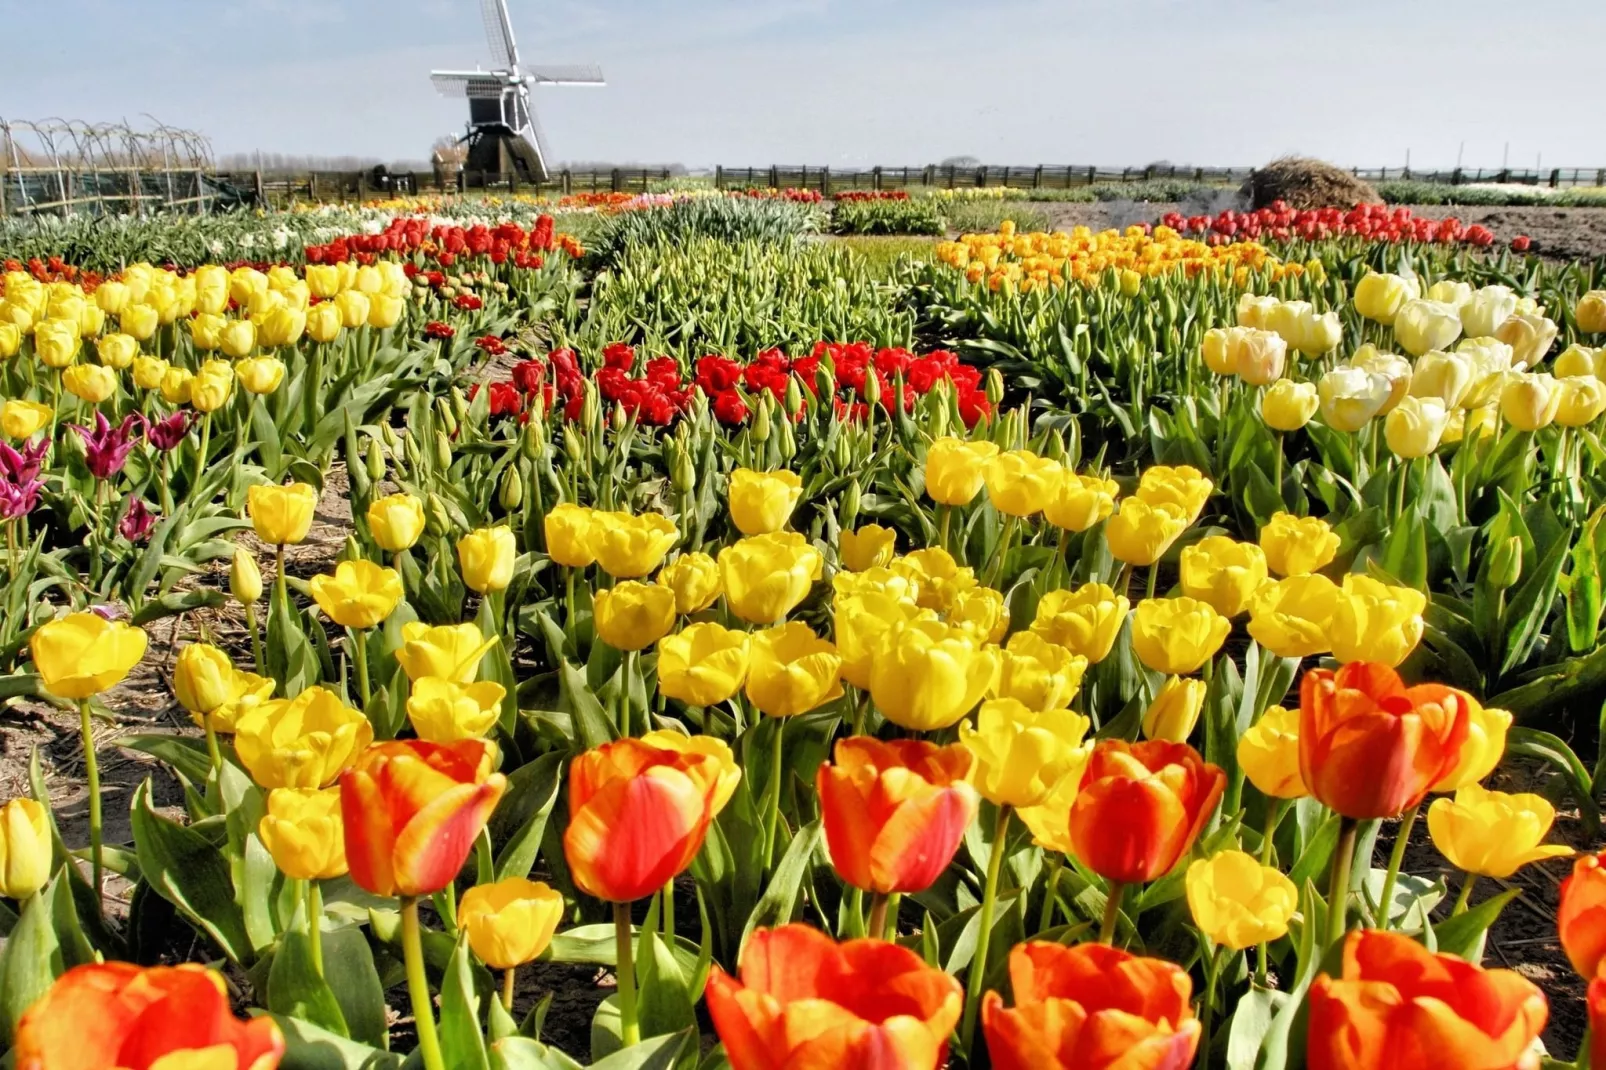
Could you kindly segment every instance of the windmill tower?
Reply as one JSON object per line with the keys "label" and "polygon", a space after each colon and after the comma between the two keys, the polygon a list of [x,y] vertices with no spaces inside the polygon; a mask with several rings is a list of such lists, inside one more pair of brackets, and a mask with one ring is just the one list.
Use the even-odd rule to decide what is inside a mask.
{"label": "windmill tower", "polygon": [[601,69],[593,65],[559,65],[521,66],[506,0],[480,0],[483,21],[495,69],[488,71],[433,71],[430,78],[442,95],[466,97],[470,107],[465,141],[467,145],[466,171],[516,174],[527,181],[547,180],[549,153],[531,102],[531,87],[538,85],[605,86]]}

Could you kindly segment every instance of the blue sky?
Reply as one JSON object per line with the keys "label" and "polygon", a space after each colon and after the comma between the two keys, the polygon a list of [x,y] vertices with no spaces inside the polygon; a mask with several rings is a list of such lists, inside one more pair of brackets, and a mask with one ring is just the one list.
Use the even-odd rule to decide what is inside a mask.
{"label": "blue sky", "polygon": [[[527,60],[600,63],[610,80],[607,89],[543,89],[536,102],[556,158],[743,166],[785,162],[842,167],[925,163],[963,153],[997,164],[1059,163],[1248,165],[1291,151],[1319,155],[1354,166],[1453,165],[1464,141],[1467,166],[1498,166],[1508,141],[1512,166],[1606,166],[1601,101],[1606,89],[1606,2],[1573,0],[984,0],[509,0],[521,52]],[[141,112],[206,132],[219,153],[256,150],[421,160],[434,137],[461,129],[465,105],[435,95],[426,76],[431,67],[471,66],[489,60],[474,0],[2,0],[8,39],[0,116],[136,120]]]}

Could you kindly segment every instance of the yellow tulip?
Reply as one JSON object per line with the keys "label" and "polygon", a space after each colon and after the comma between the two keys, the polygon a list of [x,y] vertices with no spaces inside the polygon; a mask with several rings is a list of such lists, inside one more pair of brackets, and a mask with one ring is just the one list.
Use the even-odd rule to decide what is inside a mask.
{"label": "yellow tulip", "polygon": [[1213,482],[1196,468],[1187,465],[1179,466],[1153,465],[1142,473],[1136,497],[1153,506],[1172,504],[1191,524],[1198,519],[1213,490]]}
{"label": "yellow tulip", "polygon": [[1134,566],[1152,566],[1191,523],[1178,505],[1168,502],[1153,504],[1139,497],[1129,497],[1122,500],[1119,507],[1109,519],[1104,530],[1105,538],[1113,557]]}
{"label": "yellow tulip", "polygon": [[1349,367],[1380,377],[1386,382],[1387,394],[1375,415],[1385,416],[1392,412],[1409,391],[1413,370],[1411,363],[1396,354],[1379,351],[1375,345],[1368,343],[1359,347],[1349,361]]}
{"label": "yellow tulip", "polygon": [[1471,700],[1468,733],[1462,746],[1456,767],[1434,784],[1432,790],[1436,792],[1451,792],[1480,781],[1494,770],[1504,757],[1508,732],[1514,720],[1513,714],[1505,709],[1485,707],[1476,700]]}
{"label": "yellow tulip", "polygon": [[329,343],[338,338],[344,327],[343,309],[335,302],[325,301],[308,309],[306,330],[307,336],[317,343]]}
{"label": "yellow tulip", "polygon": [[1119,486],[1116,482],[1094,475],[1084,475],[1062,469],[1059,482],[1043,509],[1045,519],[1055,526],[1071,532],[1081,532],[1108,518],[1114,512]]}
{"label": "yellow tulip", "polygon": [[896,625],[886,636],[883,648],[870,664],[870,689],[875,705],[889,721],[913,731],[932,731],[952,726],[972,710],[993,687],[1002,657],[996,647],[982,644],[968,634],[935,621],[916,620]]}
{"label": "yellow tulip", "polygon": [[149,356],[142,356],[135,359],[133,364],[132,377],[137,386],[145,390],[160,389],[169,368],[168,362],[160,358]]}
{"label": "yellow tulip", "polygon": [[747,633],[727,629],[715,622],[693,624],[679,632],[662,638],[658,644],[657,676],[659,689],[663,695],[697,707],[716,705],[729,699],[741,689],[747,678],[749,657],[749,639]]}
{"label": "yellow tulip", "polygon": [[175,366],[168,366],[165,371],[160,386],[163,399],[175,406],[189,404],[196,374],[187,369]]}
{"label": "yellow tulip", "polygon": [[49,425],[52,414],[51,406],[34,401],[11,399],[0,405],[0,429],[9,437],[16,439],[28,439]]}
{"label": "yellow tulip", "polygon": [[752,634],[749,640],[748,665],[745,693],[754,706],[768,716],[787,717],[807,712],[841,696],[840,670],[841,662],[830,642],[820,638],[803,622],[792,622]]}
{"label": "yellow tulip", "polygon": [[1321,574],[1306,574],[1267,582],[1255,596],[1250,607],[1251,617],[1248,630],[1252,638],[1278,656],[1301,658],[1328,651],[1331,647],[1332,622],[1341,600],[1340,588]]}
{"label": "yellow tulip", "polygon": [[235,377],[234,369],[228,362],[221,360],[209,360],[204,362],[196,373],[190,387],[190,402],[197,411],[207,413],[220,409],[228,400],[231,395]]}
{"label": "yellow tulip", "polygon": [[406,706],[408,717],[419,738],[430,742],[445,743],[484,737],[497,723],[506,690],[501,684],[491,681],[464,683],[439,677],[427,676],[414,681]]}
{"label": "yellow tulip", "polygon": [[423,501],[409,493],[397,493],[374,500],[367,509],[366,516],[370,534],[381,549],[390,553],[398,553],[415,545],[424,532],[426,524]]}
{"label": "yellow tulip", "polygon": [[597,562],[609,575],[618,578],[639,578],[647,575],[659,567],[668,551],[678,541],[679,533],[674,523],[658,512],[635,515],[619,512],[598,512],[593,515],[590,530],[591,547]]}
{"label": "yellow tulip", "polygon": [[1606,386],[1592,372],[1588,374],[1562,378],[1557,381],[1559,398],[1555,419],[1556,424],[1565,427],[1580,427],[1592,422],[1606,410]]}
{"label": "yellow tulip", "polygon": [[363,629],[373,627],[388,618],[405,594],[400,575],[393,569],[362,559],[338,562],[334,573],[314,576],[309,583],[310,592],[323,613],[336,624],[353,629]]}
{"label": "yellow tulip", "polygon": [[[1214,327],[1206,331],[1202,339],[1201,348],[1201,358],[1209,370],[1220,376],[1235,375],[1236,339],[1246,327],[1241,325],[1226,328]],[[1244,306],[1241,298],[1239,307],[1241,316]],[[1243,298],[1254,297],[1249,294],[1244,294]]]}
{"label": "yellow tulip", "polygon": [[1011,637],[1002,654],[998,679],[990,693],[993,698],[1012,698],[1030,709],[1039,711],[1058,710],[1067,707],[1078,692],[1089,662],[1087,658],[1048,641],[1034,631],[1022,631]]}
{"label": "yellow tulip", "polygon": [[841,566],[851,572],[861,572],[874,567],[884,567],[892,561],[895,553],[896,530],[874,524],[861,526],[857,531],[842,531],[840,535],[839,556]]}
{"label": "yellow tulip", "polygon": [[1505,880],[1526,864],[1574,854],[1572,847],[1542,844],[1555,819],[1554,805],[1540,795],[1527,793],[1510,794],[1471,784],[1459,788],[1453,798],[1437,798],[1428,808],[1428,826],[1435,846],[1454,866],[1470,874]]}
{"label": "yellow tulip", "polygon": [[456,543],[461,573],[466,586],[481,594],[503,590],[511,583],[517,556],[517,545],[512,531],[507,525],[477,529],[466,534]]}
{"label": "yellow tulip", "polygon": [[236,374],[242,387],[250,393],[258,395],[272,394],[282,383],[286,374],[286,367],[283,362],[274,357],[258,357],[240,361],[235,368]]}
{"label": "yellow tulip", "polygon": [[34,667],[45,690],[57,697],[72,700],[86,699],[119,684],[143,657],[147,646],[147,636],[143,630],[121,621],[109,621],[94,612],[77,612],[45,623],[35,630],[30,640],[30,652]]}
{"label": "yellow tulip", "polygon": [[236,546],[232,559],[229,579],[231,596],[242,606],[249,606],[260,600],[263,590],[261,573],[254,556],[246,549]]}
{"label": "yellow tulip", "polygon": [[1314,517],[1297,517],[1285,512],[1277,512],[1259,532],[1259,544],[1265,555],[1270,572],[1279,576],[1301,575],[1319,570],[1329,564],[1335,557],[1341,540],[1326,522]]}
{"label": "yellow tulip", "polygon": [[1384,427],[1385,439],[1390,449],[1396,456],[1407,460],[1428,455],[1437,449],[1449,418],[1444,402],[1435,397],[1413,397],[1405,397],[1386,417]]}
{"label": "yellow tulip", "polygon": [[1516,368],[1533,368],[1542,361],[1558,334],[1560,329],[1555,322],[1537,313],[1526,313],[1519,311],[1502,322],[1493,335],[1497,340],[1511,346],[1513,350],[1513,363]]}
{"label": "yellow tulip", "polygon": [[1229,338],[1230,349],[1229,358],[1236,375],[1246,383],[1256,386],[1268,385],[1282,376],[1289,343],[1280,335],[1271,331],[1251,329],[1240,329]]}
{"label": "yellow tulip", "polygon": [[273,348],[296,344],[301,338],[307,327],[307,312],[297,307],[282,306],[274,309],[265,314],[258,325],[258,340],[263,347]]}
{"label": "yellow tulip", "polygon": [[785,470],[762,472],[741,468],[732,473],[729,481],[728,502],[731,519],[741,533],[750,536],[780,531],[785,527],[802,494],[801,479],[796,473]]}
{"label": "yellow tulip", "polygon": [[751,623],[768,624],[780,621],[805,598],[822,573],[823,557],[800,533],[779,532],[766,535],[747,537],[720,551],[717,559],[726,603],[736,616]]}
{"label": "yellow tulip", "polygon": [[1472,299],[1473,289],[1469,283],[1448,279],[1442,279],[1430,285],[1423,296],[1429,300],[1446,304],[1458,309]]}
{"label": "yellow tulip", "polygon": [[1101,662],[1110,652],[1131,607],[1128,599],[1106,584],[1090,583],[1073,590],[1057,589],[1046,592],[1040,600],[1030,630],[1041,637],[1087,659],[1090,664]]}
{"label": "yellow tulip", "polygon": [[[0,358],[9,359],[17,355],[20,349],[22,337],[22,330],[17,324],[6,322],[0,322]],[[0,312],[3,312],[4,305],[0,305]]]}
{"label": "yellow tulip", "polygon": [[53,843],[48,810],[32,798],[16,797],[0,806],[0,895],[19,902],[29,899],[49,882],[52,867]]}
{"label": "yellow tulip", "polygon": [[914,602],[883,591],[864,590],[844,596],[839,596],[834,605],[834,632],[842,679],[863,690],[869,690],[871,667],[893,627],[902,622],[918,619],[936,620],[933,613],[919,609]]}
{"label": "yellow tulip", "polygon": [[904,559],[895,559],[891,567],[875,567],[858,574],[840,570],[832,577],[833,605],[839,608],[844,601],[858,595],[871,593],[887,595],[891,598],[914,605],[918,604],[922,584],[927,582],[924,573]]}
{"label": "yellow tulip", "polygon": [[461,683],[470,683],[476,678],[481,659],[499,641],[494,637],[486,639],[474,623],[433,626],[412,620],[402,626],[402,643],[394,655],[409,680],[416,682],[427,677],[437,677]]}
{"label": "yellow tulip", "polygon": [[1351,573],[1344,577],[1340,596],[1333,609],[1327,629],[1334,658],[1341,662],[1359,661],[1380,662],[1391,667],[1398,666],[1415,648],[1424,631],[1423,614],[1427,605],[1427,596],[1414,588],[1388,585],[1365,575]]}
{"label": "yellow tulip", "polygon": [[709,554],[699,552],[680,555],[660,570],[656,582],[674,592],[676,613],[686,615],[700,612],[713,604],[723,592],[718,564]]}
{"label": "yellow tulip", "polygon": [[344,875],[348,870],[340,792],[338,788],[281,788],[268,791],[265,814],[258,824],[257,835],[285,877],[301,880],[326,880]]}
{"label": "yellow tulip", "polygon": [[1401,306],[1418,295],[1420,291],[1419,286],[1414,279],[1408,279],[1397,275],[1372,272],[1363,277],[1356,285],[1354,296],[1354,307],[1364,317],[1386,325],[1393,325]]}
{"label": "yellow tulip", "polygon": [[1184,675],[1196,671],[1218,651],[1231,629],[1230,622],[1206,603],[1191,597],[1143,599],[1134,609],[1132,621],[1133,649],[1140,661],[1149,668],[1168,675]]}
{"label": "yellow tulip", "polygon": [[37,324],[34,330],[34,344],[36,354],[41,362],[48,367],[60,369],[71,365],[76,358],[80,347],[81,340],[76,323],[60,320],[44,320]]}
{"label": "yellow tulip", "polygon": [[1081,772],[1073,769],[1070,774],[1060,778],[1040,804],[1019,808],[1015,812],[1030,832],[1034,843],[1046,850],[1067,855],[1074,854],[1069,834],[1070,812],[1079,791]]}
{"label": "yellow tulip", "polygon": [[128,285],[119,281],[112,280],[101,283],[96,289],[94,295],[97,306],[104,312],[115,315],[120,313],[130,300],[130,289]]}
{"label": "yellow tulip", "polygon": [[997,643],[1008,629],[1009,615],[1003,594],[995,589],[979,586],[953,587],[945,592],[942,617],[951,626],[964,631],[983,643]]}
{"label": "yellow tulip", "polygon": [[1272,383],[1261,398],[1262,419],[1272,430],[1286,433],[1295,431],[1305,426],[1318,409],[1320,400],[1316,384],[1296,381],[1284,378]]}
{"label": "yellow tulip", "polygon": [[1395,336],[1402,349],[1415,357],[1432,350],[1443,350],[1455,342],[1463,330],[1459,310],[1452,306],[1425,299],[1406,301],[1398,310],[1393,325]]}
{"label": "yellow tulip", "polygon": [[1475,372],[1472,361],[1464,353],[1431,351],[1419,357],[1413,370],[1409,391],[1412,396],[1436,398],[1448,409],[1459,408],[1472,386]]}
{"label": "yellow tulip", "polygon": [[363,713],[344,704],[333,692],[314,685],[293,698],[264,701],[238,719],[235,726],[235,747],[238,757],[256,783],[263,788],[319,788],[333,783],[347,766],[372,742],[372,727]]}
{"label": "yellow tulip", "polygon": [[114,333],[99,339],[96,346],[98,360],[103,365],[109,368],[120,370],[130,367],[140,351],[139,342],[126,334]]}
{"label": "yellow tulip", "polygon": [[921,608],[942,610],[950,607],[956,595],[977,585],[973,570],[960,565],[947,551],[939,547],[928,547],[908,554],[894,560],[891,570],[907,575],[913,584],[915,600]]}
{"label": "yellow tulip", "polygon": [[204,265],[193,272],[191,276],[195,283],[195,307],[202,314],[220,314],[227,308],[229,297],[229,271],[220,265]]}
{"label": "yellow tulip", "polygon": [[208,643],[190,643],[180,651],[174,662],[173,690],[180,704],[193,714],[206,715],[235,698],[234,689],[235,666],[224,651]]}
{"label": "yellow tulip", "polygon": [[128,303],[118,314],[118,325],[121,332],[129,335],[142,342],[150,340],[161,323],[161,316],[157,309],[147,304],[139,303]]}
{"label": "yellow tulip", "polygon": [[1240,736],[1236,751],[1238,764],[1252,784],[1268,797],[1283,799],[1298,799],[1309,794],[1301,772],[1299,760],[1299,738],[1300,712],[1298,708],[1288,709],[1281,706],[1271,706],[1266,709],[1259,720]]}
{"label": "yellow tulip", "polygon": [[1274,295],[1260,295],[1247,292],[1240,295],[1235,307],[1235,323],[1238,328],[1267,330],[1281,303]]}
{"label": "yellow tulip", "polygon": [[1503,323],[1517,311],[1518,296],[1507,287],[1500,285],[1490,285],[1474,291],[1459,308],[1459,314],[1465,335],[1469,338],[1492,337]]}
{"label": "yellow tulip", "polygon": [[1335,430],[1346,432],[1356,432],[1377,415],[1392,398],[1393,385],[1386,376],[1357,367],[1338,367],[1324,374],[1317,382],[1320,409],[1324,423]]}
{"label": "yellow tulip", "polygon": [[1231,849],[1189,865],[1184,882],[1190,912],[1196,925],[1210,941],[1238,951],[1281,938],[1288,930],[1288,924],[1298,906],[1299,895],[1294,883],[1275,868],[1263,865],[1248,853]]}
{"label": "yellow tulip", "polygon": [[547,554],[557,564],[573,568],[584,568],[595,562],[596,556],[592,547],[593,521],[597,514],[592,509],[569,502],[562,502],[553,507],[544,518],[543,525]]}
{"label": "yellow tulip", "polygon": [[510,970],[539,958],[548,948],[565,911],[562,895],[544,883],[511,876],[490,884],[477,885],[465,892],[458,909],[458,923],[475,955],[491,969]]}
{"label": "yellow tulip", "polygon": [[253,295],[265,293],[270,289],[270,281],[265,273],[248,266],[236,267],[230,274],[229,285],[229,296],[237,305],[246,305]]}
{"label": "yellow tulip", "polygon": [[937,503],[949,505],[967,505],[983,486],[987,463],[999,453],[997,445],[984,440],[968,441],[946,436],[933,442],[926,452],[924,480],[927,494]]}
{"label": "yellow tulip", "polygon": [[667,635],[674,626],[676,614],[676,599],[673,591],[664,586],[636,581],[626,581],[595,593],[593,603],[594,622],[597,637],[614,648],[627,651],[641,650]]}
{"label": "yellow tulip", "polygon": [[1546,372],[1511,376],[1505,383],[1499,398],[1501,416],[1518,430],[1535,431],[1547,426],[1556,419],[1562,399],[1562,393],[1556,380]]}
{"label": "yellow tulip", "polygon": [[1087,718],[1065,710],[1035,711],[1011,697],[982,702],[974,728],[967,719],[959,724],[959,742],[974,758],[969,780],[981,795],[999,806],[1030,807],[1042,805],[1063,777],[1080,777],[1093,747],[1083,741],[1091,722]]}
{"label": "yellow tulip", "polygon": [[[240,718],[261,704],[272,699],[276,686],[275,680],[244,670],[234,669],[227,680],[228,698],[209,712],[213,730],[217,733],[234,733]],[[192,713],[191,720],[199,727],[205,727],[206,718],[198,713]]]}
{"label": "yellow tulip", "polygon": [[227,356],[237,359],[248,356],[257,348],[257,327],[249,318],[229,322],[219,334],[219,346]]}
{"label": "yellow tulip", "polygon": [[1575,342],[1557,356],[1552,367],[1552,374],[1560,380],[1578,376],[1593,376],[1599,351]]}
{"label": "yellow tulip", "polygon": [[405,305],[401,297],[382,292],[369,295],[369,309],[367,322],[370,327],[378,329],[386,329],[394,327],[400,321]]}
{"label": "yellow tulip", "polygon": [[1058,463],[1041,457],[1027,450],[1011,450],[997,455],[989,460],[982,471],[990,502],[999,512],[1016,517],[1026,517],[1042,511],[1057,493],[1063,470]]}
{"label": "yellow tulip", "polygon": [[1168,679],[1146,709],[1141,722],[1144,738],[1183,743],[1191,734],[1199,718],[1209,687],[1204,681],[1173,676]]}
{"label": "yellow tulip", "polygon": [[1581,295],[1574,309],[1574,319],[1579,331],[1588,334],[1606,334],[1606,290],[1593,290]]}
{"label": "yellow tulip", "polygon": [[1265,554],[1257,544],[1239,542],[1224,536],[1209,536],[1183,549],[1180,556],[1180,577],[1182,589],[1187,596],[1206,602],[1222,615],[1230,619],[1246,612],[1253,594],[1269,576]]}
{"label": "yellow tulip", "polygon": [[349,329],[359,328],[369,323],[370,303],[368,296],[354,290],[347,290],[338,294],[334,299],[333,303],[340,313],[342,325]]}
{"label": "yellow tulip", "polygon": [[117,389],[117,375],[113,369],[102,365],[75,364],[63,371],[62,382],[69,393],[94,406],[112,396]]}

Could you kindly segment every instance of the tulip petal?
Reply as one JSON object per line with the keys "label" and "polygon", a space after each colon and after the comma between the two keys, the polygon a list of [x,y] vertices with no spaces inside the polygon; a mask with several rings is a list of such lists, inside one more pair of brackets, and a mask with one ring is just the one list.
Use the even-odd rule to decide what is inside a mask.
{"label": "tulip petal", "polygon": [[485,823],[505,790],[507,780],[500,774],[493,774],[480,784],[460,784],[442,793],[416,813],[401,831],[395,842],[393,857],[396,883],[400,894],[411,896],[431,894],[444,888],[456,878]]}
{"label": "tulip petal", "polygon": [[564,845],[577,885],[588,894],[615,902],[627,902],[651,893],[681,871],[700,848],[707,828],[714,786],[702,787],[681,770],[656,765],[638,775],[614,778],[600,784],[583,806],[572,810],[570,823],[564,834]]}
{"label": "tulip petal", "polygon": [[341,804],[347,860],[351,877],[359,886],[376,894],[393,895],[397,883],[392,863],[396,834],[389,818],[387,805],[378,783],[372,775],[362,771],[348,771],[340,780]]}

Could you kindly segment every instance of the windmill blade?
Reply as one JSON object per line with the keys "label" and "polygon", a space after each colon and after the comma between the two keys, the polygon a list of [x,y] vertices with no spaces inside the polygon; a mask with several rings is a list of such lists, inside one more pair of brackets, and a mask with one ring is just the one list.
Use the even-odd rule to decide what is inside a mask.
{"label": "windmill blade", "polygon": [[600,86],[607,85],[601,68],[593,64],[579,64],[563,65],[544,64],[529,68],[528,74],[537,83],[547,85],[582,86]]}
{"label": "windmill blade", "polygon": [[493,62],[514,68],[518,67],[518,55],[510,18],[505,0],[481,0],[482,17]]}
{"label": "windmill blade", "polygon": [[442,96],[451,97],[465,97],[469,95],[468,90],[471,76],[464,74],[454,74],[439,72],[431,72],[431,80],[436,89]]}

